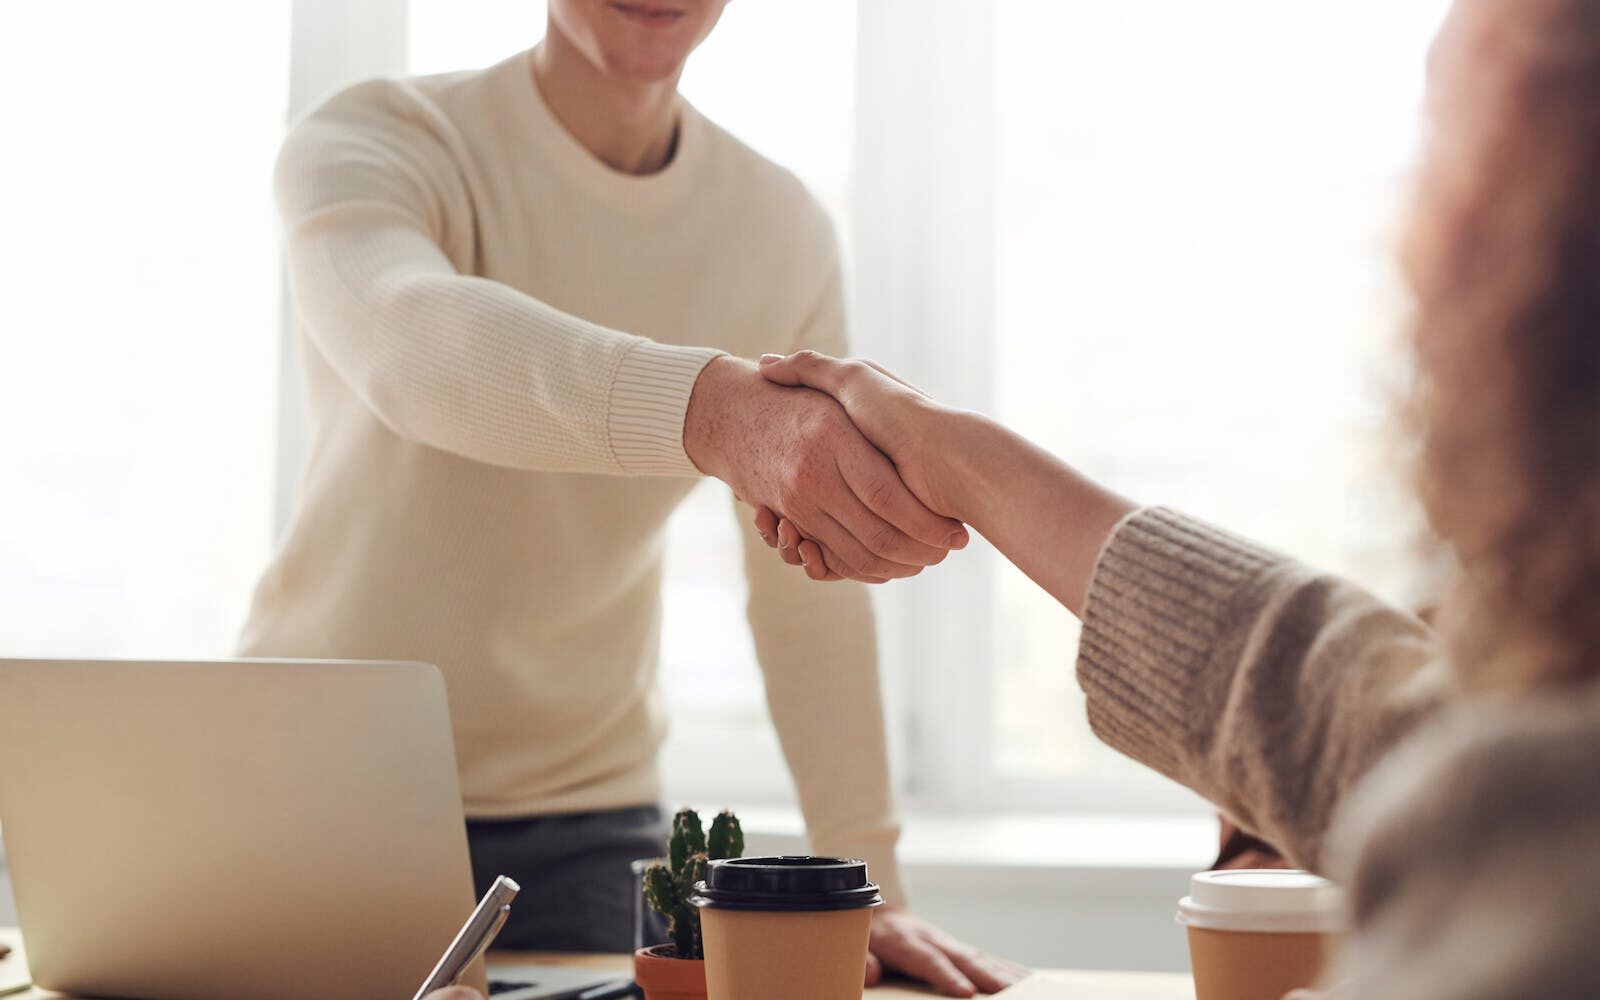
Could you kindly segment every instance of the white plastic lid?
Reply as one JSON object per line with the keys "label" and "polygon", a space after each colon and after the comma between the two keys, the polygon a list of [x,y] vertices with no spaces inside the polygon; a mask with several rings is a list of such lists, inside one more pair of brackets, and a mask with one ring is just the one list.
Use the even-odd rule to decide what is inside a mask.
{"label": "white plastic lid", "polygon": [[1180,901],[1177,919],[1180,924],[1204,929],[1290,933],[1339,933],[1345,926],[1345,902],[1342,890],[1327,880],[1302,870],[1242,869],[1198,873],[1191,878],[1191,894]]}

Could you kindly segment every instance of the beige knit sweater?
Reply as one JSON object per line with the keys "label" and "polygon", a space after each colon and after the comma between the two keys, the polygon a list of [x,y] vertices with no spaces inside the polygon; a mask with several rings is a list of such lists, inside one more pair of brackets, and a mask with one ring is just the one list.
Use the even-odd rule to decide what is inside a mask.
{"label": "beige knit sweater", "polygon": [[1102,553],[1090,592],[1078,668],[1093,728],[1106,742],[1201,793],[1299,862],[1349,886],[1355,929],[1335,974],[1337,996],[1397,1000],[1575,999],[1600,997],[1600,691],[1498,705],[1459,696],[1438,638],[1423,623],[1347,584],[1169,510],[1146,509],[1123,521]]}
{"label": "beige knit sweater", "polygon": [[[361,84],[333,97],[292,130],[276,175],[310,411],[311,448],[291,529],[259,585],[240,647],[246,655],[415,659],[438,664],[446,678],[468,815],[496,817],[603,809],[657,801],[656,755],[667,721],[656,685],[664,524],[699,476],[682,447],[683,414],[700,369],[721,352],[847,351],[839,255],[829,219],[800,183],[683,104],[676,155],[666,169],[644,178],[610,171],[564,129],[537,91],[526,52],[483,71]],[[773,556],[733,504],[745,538],[748,609],[772,717],[797,786],[814,851],[862,856],[892,898],[901,895],[871,606],[860,585],[817,586]]]}

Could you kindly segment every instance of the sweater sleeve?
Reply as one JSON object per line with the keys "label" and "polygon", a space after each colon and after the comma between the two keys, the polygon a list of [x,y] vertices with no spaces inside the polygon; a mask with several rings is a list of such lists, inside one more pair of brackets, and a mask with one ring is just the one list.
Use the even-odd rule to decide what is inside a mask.
{"label": "sweater sleeve", "polygon": [[[871,596],[864,585],[852,582],[816,583],[778,558],[753,528],[754,509],[736,502],[735,511],[741,526],[749,591],[747,611],[765,683],[769,709],[798,793],[813,853],[855,857],[864,860],[888,903],[905,906],[906,897],[895,851],[900,831],[892,788]],[[842,278],[829,230],[827,255],[831,262],[818,303],[790,350],[809,348],[839,356],[847,354]]]}
{"label": "sweater sleeve", "polygon": [[1213,801],[1247,829],[1276,845],[1302,867],[1321,868],[1328,826],[1349,789],[1386,753],[1439,705],[1450,684],[1437,636],[1416,618],[1387,606],[1355,586],[1172,511],[1146,508],[1121,523],[1099,557],[1087,602],[1077,668],[1092,727],[1102,740]]}
{"label": "sweater sleeve", "polygon": [[474,210],[455,151],[460,141],[444,115],[403,83],[381,81],[357,86],[335,97],[294,129],[280,154],[276,174],[277,199],[285,231],[289,276],[299,317],[309,340],[367,408],[399,436],[474,460],[516,468],[614,474],[698,475],[682,447],[682,425],[690,394],[702,368],[719,351],[662,344],[585,322],[504,284],[459,272],[445,246],[471,246]]}

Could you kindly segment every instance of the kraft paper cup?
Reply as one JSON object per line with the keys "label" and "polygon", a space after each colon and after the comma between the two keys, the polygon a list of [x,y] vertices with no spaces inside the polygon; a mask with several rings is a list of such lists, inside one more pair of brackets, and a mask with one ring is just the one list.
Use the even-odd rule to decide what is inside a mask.
{"label": "kraft paper cup", "polygon": [[1177,920],[1187,928],[1197,1000],[1279,1000],[1290,990],[1316,986],[1344,928],[1344,901],[1342,892],[1333,883],[1304,871],[1249,869],[1205,872],[1192,876],[1190,895],[1180,901]]}
{"label": "kraft paper cup", "polygon": [[866,863],[851,859],[806,857],[745,858],[711,863],[706,880],[697,884],[693,902],[700,910],[705,955],[708,1000],[861,1000],[872,909],[883,902],[877,886],[868,881]]}

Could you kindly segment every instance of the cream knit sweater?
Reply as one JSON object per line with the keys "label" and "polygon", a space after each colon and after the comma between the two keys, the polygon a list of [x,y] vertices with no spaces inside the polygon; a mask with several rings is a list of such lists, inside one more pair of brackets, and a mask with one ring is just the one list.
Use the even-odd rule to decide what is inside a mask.
{"label": "cream knit sweater", "polygon": [[1078,668],[1093,727],[1108,743],[1202,793],[1303,866],[1324,870],[1352,892],[1354,930],[1334,975],[1339,1000],[1587,1000],[1600,995],[1600,691],[1591,687],[1507,704],[1461,696],[1438,637],[1418,620],[1339,580],[1182,515],[1151,508],[1126,519],[1103,549],[1089,595]]}
{"label": "cream knit sweater", "polygon": [[[468,815],[498,817],[624,807],[657,801],[656,757],[665,723],[656,683],[664,522],[699,476],[681,444],[685,408],[700,369],[721,351],[746,356],[804,348],[846,352],[840,267],[830,222],[799,182],[682,104],[677,152],[667,168],[644,178],[610,171],[568,134],[540,98],[526,52],[484,71],[360,84],[330,99],[293,130],[279,158],[277,181],[310,410],[311,449],[291,530],[259,584],[240,648],[249,656],[412,658],[438,664],[447,680]],[[892,898],[900,894],[872,615],[867,594],[859,585],[815,585],[771,554],[751,530],[748,510],[737,512],[747,545],[748,608],[773,719],[797,785],[814,851],[862,856]]]}

